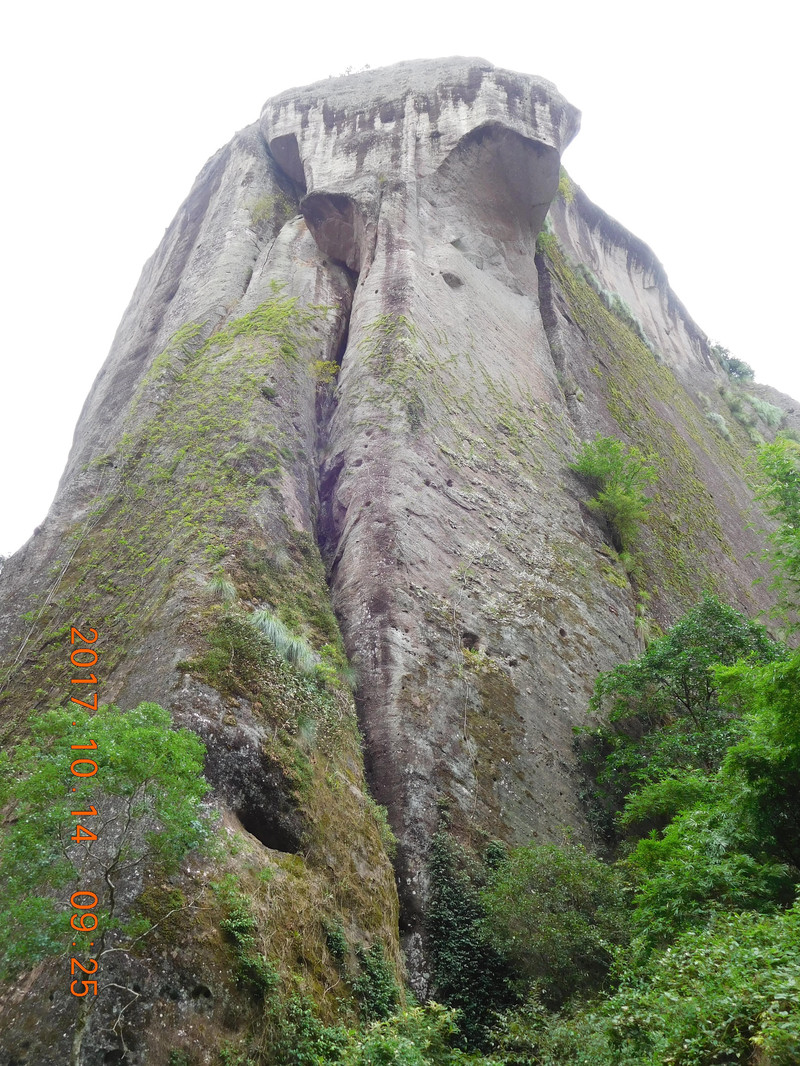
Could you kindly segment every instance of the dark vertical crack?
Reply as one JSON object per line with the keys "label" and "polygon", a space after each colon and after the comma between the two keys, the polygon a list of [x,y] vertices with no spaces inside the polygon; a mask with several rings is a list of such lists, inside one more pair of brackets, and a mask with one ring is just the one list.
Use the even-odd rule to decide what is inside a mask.
{"label": "dark vertical crack", "polygon": [[577,428],[580,421],[580,405],[576,395],[577,388],[570,388],[571,377],[562,326],[557,308],[552,276],[546,258],[540,251],[535,254],[535,263],[537,270],[540,313],[553,364],[562,393],[566,410],[573,425]]}

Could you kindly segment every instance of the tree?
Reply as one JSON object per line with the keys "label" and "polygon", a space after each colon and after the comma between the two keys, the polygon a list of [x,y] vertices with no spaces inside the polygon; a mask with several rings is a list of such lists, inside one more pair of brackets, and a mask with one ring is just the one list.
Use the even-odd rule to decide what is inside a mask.
{"label": "tree", "polygon": [[[93,715],[81,710],[53,710],[31,717],[31,737],[0,758],[0,805],[6,815],[0,836],[0,925],[4,930],[0,959],[1,976],[12,977],[46,956],[85,950],[93,940],[92,956],[97,957],[118,934],[122,917],[138,894],[144,869],[155,864],[166,872],[175,869],[185,854],[210,842],[211,827],[202,802],[209,787],[202,776],[204,744],[190,731],[172,729],[170,714],[155,703],[144,703],[124,714],[113,706],[102,707]],[[70,926],[71,894],[77,892],[80,905],[97,896],[90,913],[97,919],[96,932],[89,919]]]}
{"label": "tree", "polygon": [[742,740],[727,753],[722,769],[723,774],[743,782],[739,805],[740,817],[748,822],[763,849],[793,866],[796,876],[800,879],[800,812],[798,804],[800,793],[800,653],[796,653],[789,661],[759,668],[743,664],[717,671],[717,679],[728,700],[737,701],[747,708],[747,730]]}
{"label": "tree", "polygon": [[588,480],[597,493],[588,504],[590,509],[599,511],[609,523],[616,549],[628,551],[636,537],[640,522],[647,517],[650,500],[643,490],[656,479],[655,469],[646,463],[642,454],[638,449],[612,437],[604,437],[598,434],[594,441],[584,443],[570,468]]}
{"label": "tree", "polygon": [[766,536],[771,546],[763,551],[762,558],[770,563],[773,573],[771,588],[779,592],[778,613],[790,613],[795,617],[788,623],[790,629],[797,629],[800,624],[797,620],[797,607],[800,596],[800,444],[788,438],[778,437],[773,443],[762,447],[759,452],[758,461],[763,480],[757,491],[757,497],[765,506],[766,514],[777,522],[777,528]]}
{"label": "tree", "polygon": [[482,896],[490,942],[513,963],[528,985],[535,982],[549,1005],[560,1005],[577,992],[583,992],[600,986],[611,964],[615,947],[628,939],[627,903],[622,880],[616,869],[590,855],[579,845],[532,844],[512,849],[506,863],[499,865]]}
{"label": "tree", "polygon": [[484,908],[481,897],[481,888],[486,882],[487,870],[442,828],[437,832],[432,841],[429,864],[430,880],[430,898],[426,919],[433,970],[433,992],[436,999],[459,1011],[459,1027],[465,1042],[471,1046],[481,1045],[495,1012],[508,1007],[516,999],[509,985],[510,972],[506,958],[490,941],[483,924]]}
{"label": "tree", "polygon": [[711,346],[711,350],[718,360],[722,368],[734,382],[740,383],[749,382],[754,379],[754,371],[748,363],[733,356],[728,349],[721,345],[716,344]]}
{"label": "tree", "polygon": [[600,785],[605,787],[606,798],[618,809],[625,794],[680,770],[717,768],[729,746],[741,737],[740,710],[736,700],[720,700],[719,684],[711,668],[719,664],[730,666],[743,658],[754,664],[771,663],[786,658],[786,649],[770,637],[765,628],[708,593],[686,615],[636,659],[598,676],[589,708],[598,715],[607,716],[608,724],[585,733],[588,756]]}

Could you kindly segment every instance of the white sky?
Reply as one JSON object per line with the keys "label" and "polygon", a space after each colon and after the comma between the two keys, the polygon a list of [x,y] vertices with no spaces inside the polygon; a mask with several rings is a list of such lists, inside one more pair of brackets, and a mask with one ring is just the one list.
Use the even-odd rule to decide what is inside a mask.
{"label": "white sky", "polygon": [[420,57],[475,55],[509,68],[548,77],[583,114],[582,130],[565,155],[565,166],[592,199],[651,245],[667,269],[673,287],[703,330],[753,366],[759,379],[800,397],[800,369],[793,323],[798,232],[796,11],[786,0],[763,0],[758,5],[678,0],[669,3],[581,0],[543,5],[527,0],[520,15],[509,3],[442,5],[428,2],[258,3],[234,0],[212,6],[178,0],[122,5],[50,2],[19,4],[4,19],[0,76],[6,161],[0,178],[3,236],[4,340],[0,357],[0,555],[16,550],[48,512],[81,409],[142,269],[206,159],[257,116],[264,100],[280,91],[346,71]]}

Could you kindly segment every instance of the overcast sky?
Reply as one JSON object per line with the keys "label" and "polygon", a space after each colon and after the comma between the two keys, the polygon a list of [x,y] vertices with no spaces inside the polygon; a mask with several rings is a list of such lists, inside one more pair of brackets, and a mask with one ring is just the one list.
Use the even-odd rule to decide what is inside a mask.
{"label": "overcast sky", "polygon": [[373,67],[412,58],[467,54],[550,79],[583,114],[582,130],[563,158],[566,168],[592,199],[651,245],[666,268],[673,287],[704,331],[755,367],[758,378],[800,398],[800,367],[793,323],[798,232],[796,31],[793,5],[773,0],[754,5],[678,0],[669,4],[614,2],[525,3],[522,17],[505,3],[447,6],[431,2],[320,4],[228,2],[211,6],[164,1],[126,6],[84,2],[19,5],[5,18],[1,71],[5,161],[2,177],[4,307],[0,420],[0,555],[15,551],[47,514],[85,397],[105,356],[141,271],[206,159],[258,115],[264,100],[281,91],[368,64]]}

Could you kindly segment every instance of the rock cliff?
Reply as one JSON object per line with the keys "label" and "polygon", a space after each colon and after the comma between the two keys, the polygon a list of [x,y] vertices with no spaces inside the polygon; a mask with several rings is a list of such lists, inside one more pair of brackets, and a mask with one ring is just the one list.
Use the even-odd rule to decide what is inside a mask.
{"label": "rock cliff", "polygon": [[[728,378],[715,351],[674,294],[652,251],[588,200],[560,169],[560,154],[578,130],[578,114],[549,83],[471,58],[402,64],[285,92],[208,162],[148,264],[81,416],[58,495],[41,530],[6,566],[0,578],[0,643],[5,670],[0,715],[6,746],[23,736],[29,711],[69,702],[69,626],[98,630],[100,701],[124,708],[157,701],[203,739],[225,848],[214,860],[194,860],[169,882],[146,873],[130,888],[156,926],[145,948],[108,955],[104,992],[84,1018],[67,989],[62,960],[46,960],[8,987],[0,1019],[0,1045],[14,1063],[169,1063],[176,1048],[209,1064],[225,1042],[257,1033],[262,1009],[243,985],[223,929],[226,894],[212,886],[227,870],[251,900],[263,953],[289,988],[294,974],[329,1017],[352,1008],[329,934],[336,927],[359,959],[378,944],[398,980],[404,969],[419,995],[429,989],[424,930],[427,850],[443,809],[462,841],[556,839],[565,826],[591,840],[572,743],[598,672],[638,653],[648,627],[668,624],[708,587],[751,614],[769,602],[759,572],[748,466],[756,441],[798,423],[793,401],[765,388],[745,390]],[[579,444],[600,432],[637,444],[658,468],[651,519],[642,534],[640,571],[632,579],[569,465]],[[312,648],[318,662],[313,680],[269,653],[252,620],[267,609]],[[359,678],[351,696],[347,661]]]}

